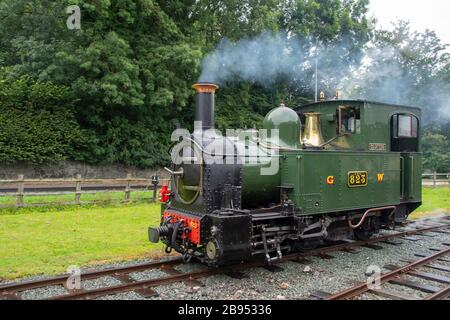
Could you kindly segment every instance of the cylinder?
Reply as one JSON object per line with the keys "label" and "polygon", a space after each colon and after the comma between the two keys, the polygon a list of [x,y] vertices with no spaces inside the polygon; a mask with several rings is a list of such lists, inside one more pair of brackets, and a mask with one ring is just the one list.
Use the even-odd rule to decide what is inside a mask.
{"label": "cylinder", "polygon": [[196,100],[195,121],[201,123],[200,128],[203,130],[214,129],[214,121],[215,117],[214,113],[215,105],[215,92],[218,88],[218,86],[212,83],[197,83],[192,86],[197,92]]}

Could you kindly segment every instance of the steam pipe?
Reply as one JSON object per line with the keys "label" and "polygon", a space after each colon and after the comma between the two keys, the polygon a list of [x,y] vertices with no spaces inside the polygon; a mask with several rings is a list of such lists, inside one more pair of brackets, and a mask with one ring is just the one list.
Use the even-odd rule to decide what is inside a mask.
{"label": "steam pipe", "polygon": [[360,228],[366,219],[368,214],[375,211],[379,211],[391,209],[392,211],[389,215],[390,218],[396,210],[396,206],[386,206],[388,207],[384,207],[374,208],[366,210],[366,211],[360,220],[358,224],[354,225],[352,224],[351,219],[352,218],[348,218],[348,224],[350,228],[355,229]]}

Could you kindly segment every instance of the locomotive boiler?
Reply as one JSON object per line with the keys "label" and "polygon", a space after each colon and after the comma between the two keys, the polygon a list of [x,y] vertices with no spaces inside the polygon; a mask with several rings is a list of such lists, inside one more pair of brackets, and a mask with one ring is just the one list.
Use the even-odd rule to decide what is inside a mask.
{"label": "locomotive boiler", "polygon": [[185,261],[195,258],[209,265],[222,265],[255,259],[264,259],[269,263],[292,251],[304,250],[333,241],[352,239],[367,239],[380,230],[403,222],[421,203],[420,109],[360,100],[336,100],[324,101],[291,109],[282,105],[267,114],[260,130],[237,130],[225,135],[214,130],[215,91],[219,88],[213,83],[197,83],[192,86],[197,91],[194,131],[178,133],[179,142],[171,150],[173,165],[166,170],[171,174],[170,185],[161,188],[161,222],[159,226],[149,227],[149,241],[154,242],[163,241],[168,253],[174,250],[182,254]]}

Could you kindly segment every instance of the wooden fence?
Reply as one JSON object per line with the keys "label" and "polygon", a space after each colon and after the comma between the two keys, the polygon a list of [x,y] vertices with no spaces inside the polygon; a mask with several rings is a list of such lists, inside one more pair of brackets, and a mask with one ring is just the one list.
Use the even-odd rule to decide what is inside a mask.
{"label": "wooden fence", "polygon": [[[134,178],[129,175],[125,178],[111,179],[84,179],[79,175],[71,179],[25,179],[24,175],[19,175],[17,179],[7,180],[0,180],[0,197],[16,197],[15,204],[0,204],[0,207],[7,207],[16,206],[20,207],[27,206],[33,206],[55,204],[74,204],[76,205],[95,202],[99,202],[99,200],[86,201],[82,201],[81,197],[85,194],[112,193],[123,192],[123,202],[130,202],[132,191],[148,191],[151,197],[143,198],[152,202],[156,202],[159,189],[163,183],[168,183],[168,179],[160,179],[154,175],[151,179],[139,178]],[[43,203],[26,203],[25,198],[28,196],[60,196],[63,195],[73,195],[74,200],[69,202],[64,202],[54,201]]]}
{"label": "wooden fence", "polygon": [[423,186],[430,186],[434,187],[441,186],[450,186],[450,173],[439,173],[433,172],[435,173],[428,173],[422,174],[422,182]]}
{"label": "wooden fence", "polygon": [[[167,179],[161,180],[155,176],[150,179],[140,178],[134,178],[129,175],[125,178],[111,179],[84,179],[79,175],[72,179],[25,179],[24,175],[19,175],[17,179],[9,180],[0,180],[0,197],[16,197],[15,204],[0,204],[0,207],[7,207],[16,206],[20,207],[27,206],[33,206],[55,204],[73,204],[77,205],[87,203],[97,202],[100,200],[84,201],[81,200],[81,196],[85,194],[112,193],[123,192],[123,202],[130,202],[132,191],[148,191],[151,197],[143,198],[152,202],[156,202],[159,189],[163,183],[168,183]],[[441,186],[450,186],[450,173],[427,173],[422,175],[423,186],[430,186],[434,187]],[[74,197],[74,201],[66,202],[28,203],[27,205],[25,200],[26,196],[35,196],[70,195],[71,193]],[[35,191],[26,190],[31,189]],[[66,189],[73,189],[68,191]]]}

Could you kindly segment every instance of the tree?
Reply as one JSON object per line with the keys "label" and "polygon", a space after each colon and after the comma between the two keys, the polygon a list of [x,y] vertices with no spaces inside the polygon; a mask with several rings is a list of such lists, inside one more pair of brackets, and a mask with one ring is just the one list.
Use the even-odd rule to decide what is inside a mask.
{"label": "tree", "polygon": [[[40,80],[68,86],[74,102],[74,113],[89,140],[88,148],[80,151],[79,159],[93,163],[108,163],[119,162],[147,167],[164,164],[168,159],[164,146],[169,144],[168,138],[176,123],[175,118],[188,104],[192,95],[191,84],[195,78],[202,52],[195,44],[191,45],[176,25],[155,1],[150,0],[86,1],[12,1],[6,0],[1,3],[0,14],[8,17],[0,22],[1,40],[4,45],[0,51],[0,64],[10,66],[10,76],[16,78],[27,75]],[[65,25],[66,19],[65,8],[69,3],[80,5],[82,14],[81,30],[68,30]],[[178,121],[185,121],[182,115]]]}
{"label": "tree", "polygon": [[449,64],[450,56],[446,50],[448,46],[444,45],[434,32],[428,30],[423,33],[412,32],[408,22],[402,21],[394,25],[393,31],[380,30],[375,33],[374,41],[367,46],[366,53],[366,64],[361,66],[356,75],[348,80],[346,86],[352,97],[365,98],[400,104],[411,105],[422,107],[425,122],[434,121],[440,117],[440,110],[448,106],[450,95],[450,84],[448,72],[445,71]]}
{"label": "tree", "polygon": [[[82,132],[70,108],[71,104],[68,87],[57,85],[50,82],[36,81],[27,76],[23,76],[16,80],[8,79],[6,70],[0,68],[0,121],[2,128],[0,132],[0,163],[11,163],[21,161],[25,161],[39,164],[59,161],[69,158],[76,158],[78,150],[83,147],[84,141]],[[65,102],[65,106],[60,106],[61,102]]]}
{"label": "tree", "polygon": [[423,157],[423,167],[432,171],[437,172],[450,172],[450,152],[447,151],[450,150],[450,141],[444,136],[440,134],[432,133],[428,133],[423,136],[422,141]]}

